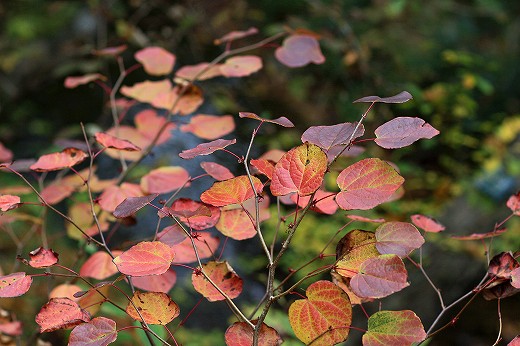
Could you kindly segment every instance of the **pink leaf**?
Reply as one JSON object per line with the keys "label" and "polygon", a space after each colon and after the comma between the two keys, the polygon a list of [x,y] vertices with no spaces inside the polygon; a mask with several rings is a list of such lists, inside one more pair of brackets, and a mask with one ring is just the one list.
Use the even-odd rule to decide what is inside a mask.
{"label": "pink leaf", "polygon": [[18,336],[22,335],[23,331],[22,329],[22,325],[21,321],[14,321],[10,322],[1,322],[0,325],[0,333],[9,335],[14,336]]}
{"label": "pink leaf", "polygon": [[[83,277],[88,277],[93,278],[99,280],[104,280],[118,272],[116,265],[112,261],[112,257],[106,252],[102,251],[98,251],[91,255],[85,262],[81,267],[79,274]],[[123,253],[120,251],[114,251],[111,253],[115,256],[118,256]]]}
{"label": "pink leaf", "polygon": [[151,75],[157,76],[169,74],[173,69],[175,63],[176,57],[172,54],[164,49],[160,47],[149,47],[142,49],[135,53],[135,59],[140,62],[143,66],[146,72]]}
{"label": "pink leaf", "polygon": [[191,118],[190,123],[185,125],[180,126],[180,130],[184,132],[189,132],[200,138],[208,140],[215,140],[232,132],[235,128],[235,124],[232,116],[230,115],[219,116],[203,114],[197,114]]}
{"label": "pink leaf", "polygon": [[45,187],[40,193],[41,197],[46,203],[50,205],[54,205],[60,202],[71,195],[75,190],[74,186],[64,184],[61,182],[55,182]]}
{"label": "pink leaf", "polygon": [[385,222],[385,220],[384,218],[380,218],[374,219],[358,215],[349,214],[345,216],[352,220],[356,221],[365,222],[376,223],[380,223]]}
{"label": "pink leaf", "polygon": [[291,35],[284,40],[282,46],[276,49],[275,56],[278,61],[287,66],[293,68],[305,66],[310,63],[321,64],[325,62],[325,58],[322,53],[318,42],[316,38],[308,35]]}
{"label": "pink leaf", "polygon": [[412,251],[420,247],[424,244],[424,239],[420,233],[412,224],[404,222],[388,222],[381,225],[377,228],[375,233],[376,239],[376,249],[382,254],[395,254],[401,257],[405,257]]}
{"label": "pink leaf", "polygon": [[[251,346],[253,343],[253,338],[254,330],[245,322],[236,322],[228,328],[225,333],[225,341],[227,346]],[[283,340],[276,330],[263,323],[262,322],[258,337],[258,346],[278,346],[282,344]],[[257,321],[253,320],[252,323],[256,325]]]}
{"label": "pink leaf", "polygon": [[263,122],[267,122],[276,124],[285,127],[294,127],[294,125],[290,120],[285,117],[281,117],[274,119],[269,119],[263,118],[253,113],[247,112],[239,112],[239,117],[242,118],[248,118],[256,120]]}
{"label": "pink leaf", "polygon": [[200,155],[208,155],[218,150],[221,150],[228,146],[236,143],[236,139],[228,140],[222,139],[218,139],[213,141],[197,145],[195,148],[182,151],[179,156],[184,159],[191,159]]}
{"label": "pink leaf", "polygon": [[511,274],[511,285],[516,288],[520,289],[520,267],[513,269],[510,274]]}
{"label": "pink leaf", "polygon": [[419,214],[415,214],[410,217],[413,224],[427,232],[437,233],[442,231],[445,230],[445,226],[444,226],[432,218]]}
{"label": "pink leaf", "polygon": [[353,292],[359,297],[376,298],[383,298],[403,289],[409,285],[407,281],[407,272],[403,262],[397,255],[389,254],[385,254],[374,258],[370,258],[363,262],[359,269],[359,273],[353,276],[350,283]]}
{"label": "pink leaf", "polygon": [[439,134],[439,131],[434,128],[422,119],[415,117],[399,117],[394,119],[393,119],[378,127],[375,131],[376,137],[375,142],[380,146],[387,149],[401,148],[410,145],[416,141],[423,138],[431,139],[433,137]]}
{"label": "pink leaf", "polygon": [[[334,198],[336,194],[331,192],[327,192],[319,189],[316,192],[314,196],[313,203],[310,208],[315,211],[319,213],[331,215],[335,214],[338,208],[338,206]],[[290,196],[294,203],[298,202],[298,204],[302,209],[307,205],[310,198],[309,196],[300,196],[299,199],[296,193]]]}
{"label": "pink leaf", "polygon": [[[218,207],[234,204],[239,204],[262,192],[263,185],[259,179],[253,176],[250,181],[248,176],[243,175],[241,176],[235,177],[228,180],[215,182],[210,188],[201,194],[200,199],[205,203]],[[252,180],[255,189],[250,185]]]}
{"label": "pink leaf", "polygon": [[162,231],[157,234],[157,240],[162,242],[170,246],[176,245],[182,242],[186,239],[187,235],[183,230],[178,224],[173,224],[175,225],[165,227]]}
{"label": "pink leaf", "polygon": [[120,150],[131,151],[138,151],[141,149],[129,141],[122,139],[116,137],[102,132],[98,132],[94,135],[97,142],[107,148],[111,148]]}
{"label": "pink leaf", "polygon": [[[182,222],[188,225],[195,230],[204,230],[213,227],[219,219],[220,215],[220,210],[216,207],[198,202],[185,198],[181,198],[176,200],[175,200],[170,208],[168,208],[168,212],[176,212]],[[203,208],[207,211],[204,215],[200,213],[201,208]]]}
{"label": "pink leaf", "polygon": [[149,195],[140,197],[128,197],[115,208],[113,215],[117,218],[123,218],[131,216],[155,199],[158,195],[157,193]]}
{"label": "pink leaf", "polygon": [[159,275],[153,275],[137,277],[132,278],[132,281],[135,287],[146,291],[168,293],[172,289],[175,284],[177,276],[175,271],[170,269],[164,273]]}
{"label": "pink leaf", "polygon": [[[198,251],[199,257],[201,260],[206,258],[213,257],[219,245],[220,241],[218,237],[212,235],[208,232],[201,231],[196,233],[193,240],[196,247]],[[175,259],[175,263],[189,263],[196,262],[197,258],[194,251],[192,243],[190,238],[186,238],[185,240],[180,243],[176,245],[172,246],[176,256]]]}
{"label": "pink leaf", "polygon": [[37,315],[35,320],[40,327],[40,331],[41,333],[54,331],[60,329],[67,329],[82,323],[91,321],[88,313],[79,307],[77,303],[68,298],[51,298],[48,303],[45,304]]}
{"label": "pink leaf", "polygon": [[11,195],[0,195],[0,211],[5,212],[14,209],[18,207],[20,202],[20,197]]}
{"label": "pink leaf", "polygon": [[312,126],[304,132],[301,138],[302,142],[308,142],[317,145],[323,149],[328,150],[335,146],[345,145],[350,143],[347,141],[360,137],[364,134],[364,129],[363,125],[359,126],[354,135],[354,130],[357,124],[355,123],[344,123],[330,126]]}
{"label": "pink leaf", "polygon": [[45,268],[53,265],[58,263],[58,254],[51,249],[47,249],[40,247],[29,253],[30,257],[29,265],[34,268]]}
{"label": "pink leaf", "polygon": [[516,215],[520,215],[520,192],[517,192],[517,193],[509,197],[508,201],[506,202],[506,206],[510,209],[511,209],[514,214]]}
{"label": "pink leaf", "polygon": [[480,240],[493,237],[498,236],[506,232],[508,230],[505,228],[501,228],[503,229],[498,229],[490,232],[482,233],[473,233],[469,235],[457,236],[451,236],[451,238],[459,240]]}
{"label": "pink leaf", "polygon": [[189,186],[188,179],[189,181],[189,173],[182,166],[163,166],[149,172],[140,179],[140,188],[146,193],[156,193],[160,194],[167,193],[177,190],[184,186]]}
{"label": "pink leaf", "polygon": [[210,63],[205,62],[196,65],[182,66],[176,73],[176,77],[184,79],[190,81],[196,81],[194,80],[202,81],[223,75],[219,64],[215,65],[211,65]]}
{"label": "pink leaf", "polygon": [[233,173],[226,167],[221,165],[214,162],[201,162],[200,165],[204,170],[205,172],[215,179],[219,181],[230,179],[234,177]]}
{"label": "pink leaf", "polygon": [[127,197],[135,197],[142,196],[142,192],[139,185],[128,183],[122,183],[121,186],[109,186],[98,198],[98,202],[101,208],[106,211],[113,213],[119,204],[120,205]]}
{"label": "pink leaf", "polygon": [[221,71],[223,76],[228,77],[243,77],[248,76],[260,70],[263,66],[261,58],[257,56],[235,56],[237,57],[232,57],[226,60],[225,63],[220,66]]}
{"label": "pink leaf", "polygon": [[117,56],[119,55],[127,49],[127,45],[120,45],[118,46],[107,47],[99,50],[94,50],[93,49],[92,54],[96,56]]}
{"label": "pink leaf", "polygon": [[17,272],[4,276],[0,276],[0,298],[18,297],[26,293],[29,289],[32,283],[32,276],[27,276],[25,272]]}
{"label": "pink leaf", "polygon": [[341,208],[346,210],[357,209],[368,210],[388,200],[397,189],[403,184],[404,180],[388,163],[376,158],[370,158],[359,161],[348,167],[341,172],[337,179],[338,185],[342,191],[337,194],[336,201]]}
{"label": "pink leaf", "polygon": [[382,98],[378,96],[369,96],[358,99],[352,102],[355,103],[366,103],[370,102],[370,103],[374,102],[389,103],[403,103],[408,101],[412,99],[412,95],[406,91],[404,91],[396,95],[384,98]]}
{"label": "pink leaf", "polygon": [[250,27],[248,30],[244,31],[232,31],[225,35],[219,38],[214,40],[214,44],[217,45],[224,43],[229,42],[249,36],[253,35],[258,33],[258,29],[254,27]]}
{"label": "pink leaf", "polygon": [[89,156],[86,153],[78,149],[74,148],[66,148],[61,152],[43,155],[37,161],[37,162],[30,166],[30,169],[41,172],[45,172],[63,169],[64,168],[69,168],[81,162]]}
{"label": "pink leaf", "polygon": [[72,330],[70,334],[68,346],[105,346],[114,342],[117,338],[116,322],[110,319],[103,317],[96,317],[89,322],[77,326]]}
{"label": "pink leaf", "polygon": [[151,242],[143,241],[132,247],[128,250],[124,252],[113,260],[120,272],[127,275],[136,276],[157,275],[162,274],[168,270],[174,258],[174,251],[167,245],[158,241]]}
{"label": "pink leaf", "polygon": [[100,80],[104,81],[108,78],[98,73],[94,73],[92,74],[88,74],[83,76],[67,77],[64,82],[64,86],[70,89],[78,87],[76,86],[87,84],[91,82],[96,80]]}

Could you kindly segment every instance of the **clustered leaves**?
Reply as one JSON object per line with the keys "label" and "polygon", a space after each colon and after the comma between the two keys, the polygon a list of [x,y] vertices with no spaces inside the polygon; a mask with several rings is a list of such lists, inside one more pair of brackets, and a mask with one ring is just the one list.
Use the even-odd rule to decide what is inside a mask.
{"label": "clustered leaves", "polygon": [[[365,139],[364,118],[375,103],[405,103],[413,97],[406,91],[390,97],[368,96],[354,101],[371,105],[358,121],[325,126],[312,126],[301,135],[301,144],[286,151],[272,151],[250,159],[251,150],[237,154],[237,139],[223,139],[234,131],[237,121],[253,121],[258,124],[251,137],[251,146],[261,126],[295,127],[287,117],[268,119],[251,112],[240,112],[237,116],[196,113],[204,98],[199,83],[210,78],[237,78],[251,75],[263,69],[263,59],[256,55],[238,55],[286,36],[274,52],[274,57],[285,66],[297,67],[324,62],[317,35],[304,30],[283,33],[235,51],[230,48],[232,42],[258,33],[256,27],[245,31],[234,31],[214,41],[226,45],[224,53],[214,61],[176,67],[176,55],[161,47],[147,47],[134,53],[137,66],[120,71],[123,77],[140,66],[152,79],[117,88],[104,83],[108,78],[98,73],[66,78],[65,88],[73,88],[92,82],[101,83],[110,94],[114,123],[108,130],[89,134],[83,129],[86,142],[80,148],[70,147],[58,152],[43,155],[28,165],[33,174],[41,174],[40,191],[11,162],[13,154],[0,144],[0,168],[21,178],[35,192],[41,203],[67,221],[67,235],[81,244],[91,243],[97,247],[82,257],[78,273],[58,263],[59,254],[44,246],[29,252],[29,260],[19,258],[23,263],[35,269],[53,267],[53,271],[65,270],[87,283],[88,288],[65,282],[57,286],[35,319],[42,333],[72,328],[68,345],[107,345],[116,341],[119,332],[114,319],[97,315],[102,304],[112,304],[139,323],[150,339],[156,338],[165,344],[173,344],[150,329],[149,324],[167,326],[183,312],[169,294],[177,280],[176,269],[182,267],[190,269],[192,288],[210,302],[225,301],[237,318],[223,336],[227,345],[278,345],[284,342],[279,332],[264,322],[272,304],[294,294],[301,297],[289,303],[288,317],[295,336],[307,345],[333,345],[347,340],[352,327],[352,307],[384,298],[409,286],[405,259],[423,270],[410,256],[425,244],[425,234],[445,231],[445,226],[426,215],[411,215],[411,222],[388,221],[351,214],[345,228],[353,222],[377,224],[375,230],[351,229],[337,242],[335,261],[324,267],[332,279],[311,282],[301,295],[302,283],[320,274],[311,272],[289,289],[284,278],[277,278],[281,257],[291,249],[290,242],[307,212],[332,215],[339,210],[368,210],[400,197],[404,181],[395,164],[373,157],[358,158],[360,143],[371,141],[385,149],[401,148],[438,135],[439,131],[419,117],[397,117],[376,127],[374,139]],[[267,286],[264,299],[259,302],[260,311],[247,318],[234,300],[242,294],[244,281],[232,265],[233,258],[223,260],[220,236],[239,241],[257,237],[265,253]],[[406,345],[421,342],[431,335],[435,322],[427,333],[419,317],[409,310],[393,311],[381,310],[369,315],[362,345]],[[174,132],[191,134],[203,142],[192,148],[182,148],[176,154],[186,160],[208,156],[200,165],[205,174],[197,176],[181,165],[152,167],[137,176],[133,170],[154,148],[170,141]],[[520,266],[517,253],[502,253],[492,258],[485,280],[475,289],[489,299],[511,296],[520,290]],[[137,222],[135,215],[140,209],[156,209],[158,223],[153,237],[130,244],[116,244],[107,239],[123,225]],[[0,298],[17,297],[28,292],[36,275],[21,271],[0,276]],[[293,210],[284,216],[277,207],[278,224],[286,227],[286,240],[263,238],[262,223],[274,215],[271,205],[274,200]],[[102,154],[121,165],[121,173],[108,179],[99,179],[94,163]],[[16,218],[14,211],[28,202],[13,193],[0,195],[0,211]],[[242,173],[235,173],[210,158],[217,151],[227,153],[243,165]],[[211,179],[212,184],[195,199],[178,196],[197,179]],[[97,51],[95,55],[115,57],[123,67],[121,55],[126,45]],[[66,215],[54,206],[72,196],[83,196],[82,202],[70,205]],[[149,105],[124,123],[128,109],[136,103]],[[519,215],[519,194],[511,197],[507,203],[513,215]],[[325,180],[330,172],[337,174],[335,191],[326,191]],[[493,232],[470,236],[466,239],[481,239],[497,236],[506,230],[497,227]],[[20,335],[21,325],[0,324],[0,331]],[[126,297],[126,307],[118,306],[113,297],[117,291]],[[44,182],[46,173],[61,170],[53,182]],[[127,286],[132,294],[122,293],[121,286]],[[125,96],[127,100],[115,100],[116,93]],[[175,334],[166,329],[176,345]]]}

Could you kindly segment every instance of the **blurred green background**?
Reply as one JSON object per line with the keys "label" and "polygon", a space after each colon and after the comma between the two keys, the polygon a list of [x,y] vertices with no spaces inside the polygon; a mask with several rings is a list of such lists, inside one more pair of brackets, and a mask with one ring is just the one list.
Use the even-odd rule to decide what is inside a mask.
{"label": "blurred green background", "polygon": [[[300,142],[301,133],[310,126],[335,124],[358,119],[365,108],[351,101],[367,95],[390,96],[407,89],[415,99],[403,105],[377,105],[365,124],[368,139],[378,125],[397,116],[419,116],[441,131],[439,136],[399,150],[383,150],[369,143],[365,156],[377,156],[397,163],[406,180],[403,200],[376,208],[373,215],[406,221],[410,214],[421,213],[434,216],[444,223],[450,235],[487,232],[508,213],[505,202],[520,186],[520,2],[495,0],[437,1],[388,0],[358,1],[321,0],[251,1],[236,0],[168,1],[164,0],[94,1],[14,0],[0,2],[0,141],[14,152],[16,158],[37,157],[57,139],[79,135],[79,121],[109,127],[111,119],[102,90],[94,85],[68,90],[62,86],[65,76],[101,72],[115,80],[119,74],[115,62],[92,57],[91,50],[122,44],[130,46],[124,58],[132,60],[132,53],[145,46],[159,45],[176,54],[178,66],[211,60],[222,51],[212,41],[231,31],[257,27],[261,38],[277,32],[285,27],[309,29],[319,34],[326,64],[288,70],[267,53],[262,71],[245,79],[202,82],[207,107],[217,114],[237,114],[240,110],[289,117],[296,125],[296,129],[289,131],[266,130],[258,139],[259,153],[272,148],[289,149]],[[447,241],[447,237],[431,237],[432,245],[424,252],[434,280],[451,299],[473,287],[486,268],[482,245]],[[433,341],[430,345],[490,345],[497,336],[496,303],[477,299],[472,310],[462,315],[460,322]],[[344,212],[334,217],[310,216],[283,264],[283,268],[297,267],[302,259],[311,259],[344,222]],[[384,307],[417,309],[425,325],[429,325],[439,309],[435,295],[421,277],[413,277],[411,286]],[[520,249],[519,221],[511,220],[507,233],[494,242],[494,252]],[[520,322],[513,312],[520,309],[517,297],[511,297],[512,304],[504,305],[504,338],[511,338],[520,332]],[[238,255],[236,267],[248,267],[242,274],[253,275],[265,265],[255,242],[247,247],[260,254],[256,260]],[[194,324],[178,335],[200,328],[200,345],[219,345],[222,336],[211,328]],[[238,135],[246,139],[251,129],[238,126]],[[126,82],[130,85],[144,76],[135,73]],[[2,237],[2,251],[9,251],[9,239]],[[271,319],[283,321],[280,306]],[[347,345],[356,345],[355,332]],[[207,318],[200,312],[191,319]],[[181,299],[189,299],[177,291]]]}

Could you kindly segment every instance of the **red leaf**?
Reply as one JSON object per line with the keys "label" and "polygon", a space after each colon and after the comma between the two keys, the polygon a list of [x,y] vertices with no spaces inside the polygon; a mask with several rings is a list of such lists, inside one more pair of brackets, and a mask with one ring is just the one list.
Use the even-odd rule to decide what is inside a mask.
{"label": "red leaf", "polygon": [[259,172],[263,174],[271,180],[274,173],[275,164],[272,161],[264,159],[253,159],[251,160],[250,161],[251,165],[256,168]]}
{"label": "red leaf", "polygon": [[64,82],[64,86],[70,89],[78,87],[76,86],[87,84],[91,82],[96,80],[100,80],[104,81],[108,79],[104,76],[98,73],[92,73],[94,74],[89,74],[81,76],[71,76],[66,78]]}
{"label": "red leaf", "polygon": [[148,324],[166,325],[174,319],[180,314],[180,310],[178,306],[166,293],[160,292],[140,292],[136,291],[126,309],[126,311],[133,319],[146,322]]}
{"label": "red leaf", "polygon": [[0,142],[0,163],[5,162],[9,162],[12,160],[13,156],[13,155],[12,151],[8,149]]}
{"label": "red leaf", "polygon": [[208,140],[215,140],[232,132],[235,128],[235,124],[232,116],[228,115],[220,116],[204,114],[198,114],[190,118],[190,123],[180,127],[180,131],[193,133],[195,135],[200,138]]}
{"label": "red leaf", "polygon": [[0,195],[0,211],[5,212],[14,209],[18,207],[20,203],[20,197],[11,195]]}
{"label": "red leaf", "polygon": [[88,313],[80,308],[78,304],[70,299],[66,298],[51,298],[48,303],[45,304],[37,315],[35,320],[40,327],[40,331],[41,333],[54,331],[60,329],[68,329],[84,322],[90,322],[90,317]]}
{"label": "red leaf", "polygon": [[51,266],[58,263],[58,254],[51,249],[47,249],[40,247],[34,250],[29,253],[30,257],[29,265],[34,268],[43,268]]}
{"label": "red leaf", "polygon": [[270,188],[273,195],[280,196],[295,192],[302,196],[312,195],[322,184],[324,175],[327,169],[327,158],[322,149],[313,144],[306,143],[292,149],[283,156],[278,162],[275,167]]}
{"label": "red leaf", "polygon": [[342,171],[337,178],[338,185],[342,191],[337,194],[336,201],[341,208],[346,210],[357,209],[368,210],[388,200],[397,189],[403,184],[404,180],[388,163],[376,158],[365,159],[353,164]]}
{"label": "red leaf", "polygon": [[154,193],[146,196],[138,197],[128,197],[115,208],[113,215],[117,218],[123,218],[131,216],[155,199],[158,195],[158,193]]}
{"label": "red leaf", "polygon": [[226,167],[221,165],[214,162],[201,162],[200,165],[204,170],[207,173],[216,180],[221,181],[233,178],[234,176],[232,172]]}
{"label": "red leaf", "polygon": [[[180,215],[180,220],[195,230],[204,230],[215,226],[220,216],[220,210],[216,207],[198,202],[185,198],[181,198],[176,200],[175,200],[170,208],[168,208],[168,212],[177,212],[173,215]],[[200,213],[201,207],[205,208],[208,213],[202,214]]]}
{"label": "red leaf", "polygon": [[427,232],[430,232],[437,233],[442,231],[445,230],[445,226],[444,226],[437,221],[432,218],[420,214],[416,214],[411,216],[411,220],[414,225],[422,229]]}
{"label": "red leaf", "polygon": [[356,138],[363,136],[364,132],[364,128],[361,124],[354,135],[354,130],[357,124],[358,123],[344,123],[330,126],[312,126],[305,131],[301,137],[302,142],[308,142],[316,145],[325,150],[328,150],[335,146],[350,144],[349,140],[352,141]]}
{"label": "red leaf", "polygon": [[381,225],[377,228],[375,233],[376,239],[376,247],[381,254],[395,254],[401,257],[405,257],[412,251],[421,247],[425,243],[424,239],[420,233],[412,224],[404,222],[388,222]]}
{"label": "red leaf", "polygon": [[244,31],[232,31],[225,35],[220,38],[214,40],[214,44],[217,45],[224,43],[229,42],[249,36],[253,35],[258,33],[258,29],[254,27],[250,27],[248,30]]}
{"label": "red leaf", "polygon": [[411,345],[423,341],[427,335],[419,318],[410,310],[402,311],[379,311],[370,316],[368,323],[368,330],[363,336],[362,341],[364,346],[404,345]]}
{"label": "red leaf", "polygon": [[255,177],[251,177],[255,190],[254,192],[248,176],[244,175],[236,177],[220,182],[216,182],[207,190],[201,194],[200,199],[205,203],[218,207],[234,204],[239,204],[252,197],[261,193],[263,188],[263,185],[259,179]]}
{"label": "red leaf", "polygon": [[401,148],[410,145],[416,141],[423,138],[431,139],[433,137],[439,134],[439,131],[434,128],[422,119],[415,117],[399,117],[389,121],[378,127],[375,131],[376,136],[375,143],[384,148],[388,149]]}
{"label": "red leaf", "polygon": [[294,301],[289,308],[289,320],[296,336],[307,345],[333,345],[342,342],[347,339],[349,333],[352,320],[352,307],[346,293],[337,286],[331,282],[322,280],[314,283],[309,286],[306,291],[307,299],[302,299]]}
{"label": "red leaf", "polygon": [[17,272],[4,276],[0,276],[0,298],[18,297],[24,294],[29,290],[32,283],[32,276],[27,276],[25,272]]}
{"label": "red leaf", "polygon": [[[81,267],[79,274],[83,277],[88,277],[93,278],[99,280],[104,280],[118,272],[116,265],[112,261],[112,257],[107,253],[103,251],[98,251],[90,256]],[[123,251],[114,251],[111,253],[115,256],[119,256]]]}
{"label": "red leaf", "polygon": [[71,332],[69,338],[68,346],[105,346],[115,341],[117,338],[116,322],[110,319],[103,317],[96,317],[89,322],[76,326]]}
{"label": "red leaf", "polygon": [[98,132],[95,134],[95,138],[98,143],[107,148],[111,148],[119,150],[132,151],[137,151],[141,150],[140,148],[129,141],[122,139],[116,137],[102,132]]}
{"label": "red leaf", "polygon": [[228,77],[243,77],[248,76],[260,70],[263,66],[262,61],[260,57],[256,56],[248,55],[250,56],[240,56],[232,57],[226,60],[224,64],[220,65],[220,69],[223,76]]}
{"label": "red leaf", "polygon": [[181,67],[176,73],[176,77],[184,79],[188,81],[196,81],[194,80],[202,81],[223,75],[220,68],[221,64],[212,65],[206,62],[195,65],[190,65]]}
{"label": "red leaf", "polygon": [[149,172],[141,178],[140,183],[141,189],[146,193],[160,194],[172,192],[173,191],[179,189],[184,186],[190,186],[188,181],[190,177],[187,170],[180,166],[163,166]]}
{"label": "red leaf", "polygon": [[[222,262],[210,261],[202,266],[203,270],[210,279],[231,299],[238,297],[242,291],[243,280],[238,276],[227,262]],[[224,300],[224,296],[201,274],[193,271],[192,278],[192,282],[195,290],[203,295],[209,302]]]}
{"label": "red leaf", "polygon": [[182,151],[179,156],[184,159],[191,159],[200,155],[208,155],[218,150],[221,150],[228,146],[236,143],[236,139],[228,140],[222,139],[218,139],[213,141],[205,143],[199,144],[194,148]]}
{"label": "red leaf", "polygon": [[41,172],[45,172],[63,169],[64,168],[69,168],[81,162],[89,156],[84,152],[78,149],[74,148],[66,148],[61,152],[43,155],[37,161],[37,162],[31,165],[29,169]]}
{"label": "red leaf", "polygon": [[509,197],[508,201],[506,202],[506,206],[510,209],[511,209],[514,214],[516,215],[520,215],[520,191],[515,194]]}
{"label": "red leaf", "polygon": [[132,247],[128,250],[124,252],[113,260],[120,272],[127,275],[136,276],[157,275],[162,274],[168,270],[174,258],[174,251],[167,245],[159,241],[149,242],[143,241]]}
{"label": "red leaf", "polygon": [[397,255],[389,254],[385,254],[374,258],[370,258],[363,262],[359,269],[359,273],[353,276],[350,283],[354,293],[360,297],[377,298],[383,298],[403,289],[409,285],[407,281],[407,272],[403,262]]}
{"label": "red leaf", "polygon": [[132,282],[134,286],[140,289],[147,291],[168,293],[172,289],[175,284],[177,276],[175,271],[170,269],[164,273],[159,275],[155,275],[136,277],[132,278]]}
{"label": "red leaf", "polygon": [[515,269],[520,267],[520,265],[510,252],[502,252],[502,253],[495,255],[491,260],[489,264],[488,272],[491,278],[511,279],[511,272]]}
{"label": "red leaf", "polygon": [[117,207],[122,203],[129,197],[135,197],[142,196],[142,192],[139,185],[128,183],[122,183],[121,186],[110,186],[98,197],[98,201],[99,205],[103,210],[113,213]]}
{"label": "red leaf", "polygon": [[173,69],[175,63],[176,57],[172,54],[164,49],[160,47],[148,47],[138,51],[134,55],[135,59],[142,64],[146,72],[151,75],[157,76],[169,74]]}
{"label": "red leaf", "polygon": [[370,102],[370,103],[374,102],[391,103],[403,103],[408,101],[413,98],[411,94],[406,91],[404,91],[396,95],[390,97],[382,98],[378,96],[369,96],[358,99],[352,102],[355,103]]}
{"label": "red leaf", "polygon": [[287,128],[294,127],[294,125],[290,120],[285,117],[281,117],[274,119],[269,119],[263,118],[253,113],[247,112],[239,112],[239,117],[242,118],[248,118],[256,120],[263,122],[267,122],[276,124]]}
{"label": "red leaf", "polygon": [[276,49],[275,56],[278,61],[287,66],[293,68],[305,66],[310,63],[321,64],[325,62],[325,58],[322,53],[318,42],[316,38],[308,35],[291,35],[284,40],[282,46]]}
{"label": "red leaf", "polygon": [[[228,328],[225,333],[225,341],[227,346],[251,346],[253,343],[253,329],[245,322],[236,322]],[[258,346],[278,346],[282,344],[283,340],[275,329],[262,322],[258,337]],[[256,320],[251,322],[256,325]]]}
{"label": "red leaf", "polygon": [[[194,241],[196,247],[198,252],[199,257],[201,260],[206,258],[213,257],[219,245],[220,241],[218,237],[212,235],[208,232],[197,232]],[[192,243],[190,238],[186,238],[185,240],[180,243],[176,245],[172,246],[172,248],[175,253],[175,263],[192,263],[198,261],[194,251]]]}

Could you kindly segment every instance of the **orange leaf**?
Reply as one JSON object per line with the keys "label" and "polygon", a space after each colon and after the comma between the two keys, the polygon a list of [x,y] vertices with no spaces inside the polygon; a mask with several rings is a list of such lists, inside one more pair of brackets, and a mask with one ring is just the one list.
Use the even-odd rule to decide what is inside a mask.
{"label": "orange leaf", "polygon": [[114,259],[113,262],[121,273],[132,276],[136,276],[157,275],[162,274],[168,270],[174,258],[174,251],[167,245],[158,241],[150,242],[144,241],[137,244]]}
{"label": "orange leaf", "polygon": [[166,80],[154,81],[146,81],[137,83],[132,86],[121,86],[121,94],[140,102],[147,103],[151,104],[159,95],[164,94],[168,94],[172,88],[172,84],[169,80],[165,79]]}
{"label": "orange leaf", "polygon": [[[186,224],[191,228],[195,230],[204,230],[215,226],[220,216],[220,210],[214,206],[208,205],[185,198],[181,198],[174,201],[171,207],[166,209],[168,212],[179,216],[180,221]],[[208,213],[204,215],[199,212],[206,209]]]}
{"label": "orange leaf", "polygon": [[[102,251],[98,251],[90,256],[85,262],[82,266],[79,273],[83,277],[90,277],[99,280],[103,280],[117,273],[118,269],[112,261],[112,257],[106,252]],[[116,256],[120,255],[123,251],[112,251],[113,255]]]}
{"label": "orange leaf", "polygon": [[160,47],[148,47],[137,51],[134,55],[135,59],[143,65],[144,69],[148,74],[156,76],[165,75],[170,73],[173,69],[175,63],[176,57],[171,53]]}
{"label": "orange leaf", "polygon": [[205,203],[219,207],[234,204],[239,204],[252,197],[261,193],[263,188],[263,185],[259,179],[255,177],[251,177],[255,188],[254,192],[248,176],[244,175],[236,177],[223,181],[215,182],[210,188],[201,194],[200,199]]}
{"label": "orange leaf", "polygon": [[140,185],[143,192],[152,194],[157,193],[162,194],[171,192],[185,186],[190,186],[187,182],[189,178],[189,173],[182,166],[163,166],[149,172],[141,178]]}
{"label": "orange leaf", "polygon": [[178,113],[181,115],[186,115],[195,112],[199,106],[203,103],[203,97],[201,89],[193,85],[185,89],[185,87],[176,86],[169,90],[158,94],[151,102],[152,106],[170,111],[175,103],[175,107],[172,112],[173,114]]}
{"label": "orange leaf", "polygon": [[297,337],[306,344],[323,345],[332,345],[345,341],[348,336],[352,319],[352,307],[347,294],[332,282],[322,280],[311,284],[306,291],[307,299],[296,300],[289,308],[289,321]]}
{"label": "orange leaf", "polygon": [[[231,299],[238,297],[242,291],[243,281],[234,271],[228,263],[229,262],[221,262],[211,261],[202,265],[202,269],[211,280]],[[225,299],[223,295],[201,274],[194,271],[192,275],[192,282],[196,291],[200,293],[211,302]]]}
{"label": "orange leaf", "polygon": [[266,159],[251,159],[250,162],[253,167],[254,167],[261,173],[271,180],[274,173],[275,164],[271,161]]}
{"label": "orange leaf", "polygon": [[286,195],[293,192],[297,192],[301,196],[306,196],[315,192],[322,184],[324,175],[327,169],[327,157],[320,147],[313,144],[306,143],[292,149],[281,158],[275,166],[271,184],[271,192],[276,196]]}
{"label": "orange leaf", "polygon": [[183,125],[180,127],[180,131],[193,133],[195,135],[200,138],[208,140],[215,140],[232,132],[235,128],[235,124],[232,115],[226,115],[220,116],[204,114],[198,114],[191,117],[189,124]]}
{"label": "orange leaf", "polygon": [[[245,322],[236,322],[228,328],[225,333],[225,341],[227,346],[251,346],[253,343],[253,329]],[[282,344],[283,340],[276,330],[264,323],[262,323],[258,337],[258,346],[277,346]],[[252,323],[256,325],[258,321],[252,321]]]}
{"label": "orange leaf", "polygon": [[31,165],[29,169],[41,172],[45,172],[63,169],[64,168],[69,168],[83,161],[83,160],[89,156],[84,152],[78,149],[74,148],[67,148],[62,151],[57,153],[47,154],[40,157],[37,162]]}
{"label": "orange leaf", "polygon": [[80,308],[78,304],[70,299],[66,298],[51,298],[41,309],[36,318],[36,322],[40,327],[40,333],[54,331],[60,329],[67,329],[82,323],[91,321],[88,313]]}
{"label": "orange leaf", "polygon": [[[222,208],[220,216],[216,228],[224,235],[237,240],[242,240],[254,237],[257,233],[254,222],[256,215],[254,201],[253,197],[243,203],[244,208],[238,205],[232,205]],[[266,220],[270,217],[269,208],[269,199],[265,197],[261,199],[259,204],[260,212],[260,221]],[[247,214],[245,210],[249,211],[249,215]]]}
{"label": "orange leaf", "polygon": [[159,292],[140,292],[136,291],[126,309],[126,312],[134,319],[138,321],[143,321],[149,324],[153,324],[166,325],[178,316],[180,312],[178,305],[165,293]]}
{"label": "orange leaf", "polygon": [[78,302],[78,298],[74,297],[74,294],[83,290],[78,286],[73,284],[69,284],[65,283],[67,284],[62,284],[57,286],[53,288],[49,294],[49,299],[52,298],[68,298],[76,302]]}

